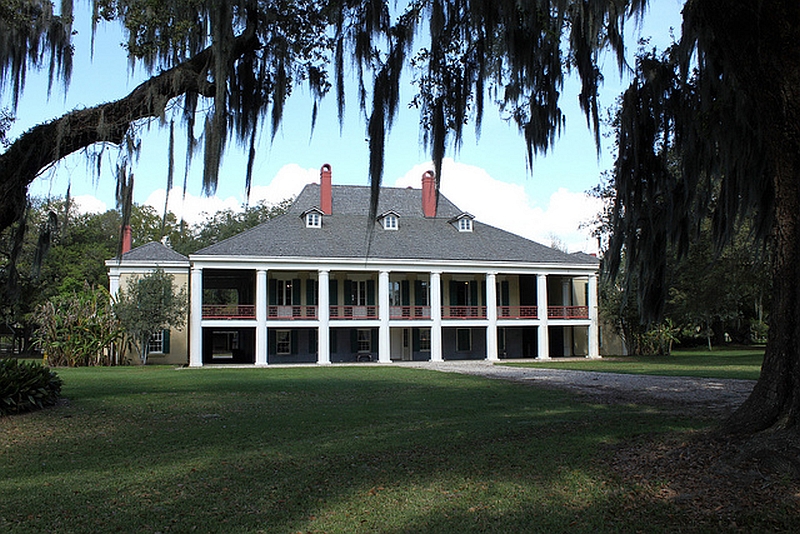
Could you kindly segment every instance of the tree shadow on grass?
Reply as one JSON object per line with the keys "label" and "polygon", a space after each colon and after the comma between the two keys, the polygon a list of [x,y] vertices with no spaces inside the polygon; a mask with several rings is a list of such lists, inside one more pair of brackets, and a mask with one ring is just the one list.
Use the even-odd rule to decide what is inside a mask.
{"label": "tree shadow on grass", "polygon": [[[620,486],[597,460],[605,445],[643,432],[680,431],[697,424],[636,407],[602,406],[574,402],[565,394],[507,382],[393,367],[218,372],[173,372],[143,374],[109,373],[104,382],[92,380],[73,388],[72,406],[3,423],[16,437],[0,439],[5,452],[0,527],[11,532],[71,531],[80,532],[115,531],[294,532],[428,532],[553,531],[570,524],[574,530],[596,531],[625,508],[628,488]],[[645,527],[655,518],[670,519],[659,503],[639,506],[629,519]]]}

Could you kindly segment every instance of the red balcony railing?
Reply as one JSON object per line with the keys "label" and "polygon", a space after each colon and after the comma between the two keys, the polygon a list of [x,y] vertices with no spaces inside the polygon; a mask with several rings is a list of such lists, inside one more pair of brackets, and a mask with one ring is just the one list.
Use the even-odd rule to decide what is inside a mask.
{"label": "red balcony railing", "polygon": [[317,319],[317,307],[312,305],[268,305],[268,319],[290,320]]}
{"label": "red balcony railing", "polygon": [[486,306],[442,306],[442,319],[461,319],[486,318]]}
{"label": "red balcony railing", "polygon": [[378,305],[359,306],[347,305],[345,306],[330,306],[330,319],[378,319]]}
{"label": "red balcony railing", "polygon": [[430,306],[390,306],[390,319],[430,319],[431,315]]}
{"label": "red balcony railing", "polygon": [[553,319],[589,319],[589,310],[588,306],[548,306],[548,318]]}
{"label": "red balcony railing", "polygon": [[[203,319],[255,319],[255,305],[222,304],[224,305],[202,305]],[[296,305],[284,306],[269,305],[267,309],[268,319],[287,320],[314,320],[318,319],[317,306]],[[363,306],[330,306],[330,319],[375,319],[379,318],[378,305]],[[442,319],[473,319],[486,317],[486,306],[442,306]],[[589,306],[548,306],[548,319],[589,319]],[[390,311],[390,319],[431,319],[431,311],[429,306],[391,306]],[[534,319],[538,317],[538,310],[536,306],[498,306],[498,319]]]}
{"label": "red balcony railing", "polygon": [[538,311],[537,306],[498,306],[497,314],[499,319],[505,319],[509,318],[514,319],[536,319],[538,316]]}
{"label": "red balcony railing", "polygon": [[203,318],[220,319],[251,319],[255,318],[255,305],[224,304],[222,305],[203,305],[202,310]]}

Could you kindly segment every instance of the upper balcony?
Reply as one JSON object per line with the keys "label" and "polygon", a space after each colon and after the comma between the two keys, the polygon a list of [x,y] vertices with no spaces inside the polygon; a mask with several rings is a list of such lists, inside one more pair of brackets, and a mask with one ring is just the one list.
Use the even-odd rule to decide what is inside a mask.
{"label": "upper balcony", "polygon": [[[221,304],[223,305],[203,305],[203,319],[256,319],[255,305]],[[267,320],[318,320],[318,306],[294,305],[281,306],[269,305],[267,309]],[[379,319],[379,306],[348,306],[330,306],[330,320],[340,320]],[[485,306],[442,306],[442,319],[451,320],[485,319],[487,315]],[[390,311],[390,320],[431,320],[431,310],[429,306],[391,306]],[[589,319],[589,306],[547,306],[548,319]],[[497,306],[497,319],[512,319],[529,320],[538,318],[538,308],[534,306]]]}

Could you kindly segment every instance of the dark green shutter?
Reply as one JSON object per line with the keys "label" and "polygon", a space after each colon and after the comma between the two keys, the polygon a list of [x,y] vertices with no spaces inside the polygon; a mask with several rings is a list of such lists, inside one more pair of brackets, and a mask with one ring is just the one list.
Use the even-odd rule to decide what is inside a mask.
{"label": "dark green shutter", "polygon": [[366,284],[367,290],[367,305],[375,305],[375,284],[374,280],[367,280]]}
{"label": "dark green shutter", "polygon": [[301,279],[292,279],[292,305],[301,305]]}
{"label": "dark green shutter", "polygon": [[317,280],[307,279],[306,282],[306,305],[310,306],[313,305],[317,305],[318,303],[316,300],[316,293],[315,289],[318,284]]}
{"label": "dark green shutter", "polygon": [[[488,305],[487,300],[486,280],[482,280],[481,283],[481,303],[484,305]],[[473,305],[477,305],[479,304],[477,301],[473,303]]]}
{"label": "dark green shutter", "polygon": [[335,279],[329,279],[329,305],[338,305],[338,281]]}
{"label": "dark green shutter", "polygon": [[170,354],[170,329],[166,329],[162,331],[162,354]]}
{"label": "dark green shutter", "polygon": [[478,286],[476,282],[472,281],[469,284],[470,292],[471,306],[478,306]]}
{"label": "dark green shutter", "polygon": [[462,303],[458,303],[458,299],[457,284],[455,280],[450,280],[449,284],[450,300],[450,306],[462,305]]}
{"label": "dark green shutter", "polygon": [[414,289],[414,301],[415,305],[419,306],[427,303],[426,295],[424,294],[423,283],[419,280],[415,280]]}
{"label": "dark green shutter", "polygon": [[270,329],[268,332],[268,355],[275,355],[277,352],[277,338],[276,334],[274,330]]}
{"label": "dark green shutter", "polygon": [[406,306],[410,305],[410,296],[409,281],[404,279],[401,283],[401,305]]}
{"label": "dark green shutter", "polygon": [[277,283],[276,279],[268,279],[268,303],[271,305],[277,305]]}
{"label": "dark green shutter", "polygon": [[344,305],[348,306],[353,304],[352,299],[352,281],[347,278],[344,282]]}
{"label": "dark green shutter", "polygon": [[317,348],[318,340],[318,329],[309,329],[309,333],[308,338],[309,342],[308,347],[308,351],[311,355],[317,353],[318,347]]}
{"label": "dark green shutter", "polygon": [[508,306],[510,303],[510,298],[509,283],[506,279],[500,283],[501,292],[500,290],[501,306]]}
{"label": "dark green shutter", "polygon": [[358,333],[357,329],[350,329],[350,334],[351,352],[353,353],[357,353],[358,351]]}
{"label": "dark green shutter", "polygon": [[412,328],[412,352],[420,352],[420,328]]}

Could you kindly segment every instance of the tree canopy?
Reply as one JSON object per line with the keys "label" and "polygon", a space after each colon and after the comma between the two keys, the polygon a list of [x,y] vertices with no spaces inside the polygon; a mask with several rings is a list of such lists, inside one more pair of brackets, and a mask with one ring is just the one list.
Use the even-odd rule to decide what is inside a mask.
{"label": "tree canopy", "polygon": [[[396,3],[375,0],[303,1],[272,0],[202,1],[96,0],[93,4],[96,24],[122,24],[131,61],[148,69],[154,75],[121,100],[70,112],[51,122],[29,130],[0,155],[0,208],[0,228],[21,214],[17,207],[26,187],[42,169],[67,154],[96,142],[123,144],[136,121],[154,119],[183,121],[190,157],[202,141],[205,190],[211,192],[216,188],[220,158],[231,140],[245,146],[250,157],[245,183],[250,187],[256,133],[263,126],[274,134],[281,122],[286,99],[297,84],[307,85],[316,101],[333,92],[341,118],[345,105],[345,83],[356,84],[370,148],[369,175],[377,200],[387,136],[398,111],[401,80],[410,75],[417,92],[411,103],[419,110],[421,131],[440,175],[445,150],[457,148],[469,120],[479,129],[486,104],[496,107],[518,127],[526,142],[528,158],[551,148],[565,121],[558,103],[567,70],[576,72],[582,83],[580,101],[591,125],[598,124],[597,88],[601,78],[598,64],[600,51],[610,47],[620,60],[623,56],[622,29],[627,18],[642,9],[646,1],[591,1],[541,0],[536,2],[419,0]],[[51,3],[38,0],[42,15],[25,27],[32,42],[47,42],[44,27],[59,20],[68,40],[70,0],[64,0],[62,20],[55,16]],[[49,47],[43,55],[58,60],[68,52]],[[16,22],[4,19],[0,10],[0,31]],[[67,69],[53,71],[63,82],[68,80]],[[351,69],[355,73],[351,81],[344,73]],[[14,86],[15,95],[25,87]]]}

